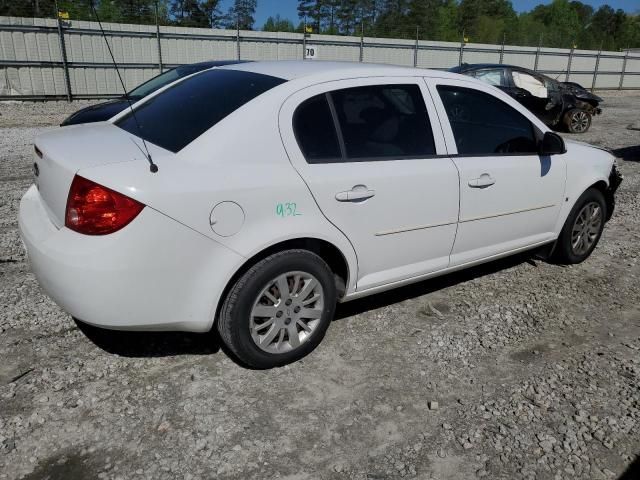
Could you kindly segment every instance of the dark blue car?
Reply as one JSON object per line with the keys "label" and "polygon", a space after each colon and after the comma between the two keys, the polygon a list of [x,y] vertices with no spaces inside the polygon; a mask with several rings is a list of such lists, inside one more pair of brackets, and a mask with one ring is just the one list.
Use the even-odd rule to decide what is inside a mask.
{"label": "dark blue car", "polygon": [[129,101],[133,104],[148,95],[180,78],[190,75],[194,73],[214,67],[240,63],[246,63],[242,61],[231,60],[227,61],[209,61],[179,66],[163,73],[151,79],[137,87],[124,96],[105,102],[83,108],[74,113],[64,120],[60,125],[63,126],[106,121],[122,111],[129,106]]}

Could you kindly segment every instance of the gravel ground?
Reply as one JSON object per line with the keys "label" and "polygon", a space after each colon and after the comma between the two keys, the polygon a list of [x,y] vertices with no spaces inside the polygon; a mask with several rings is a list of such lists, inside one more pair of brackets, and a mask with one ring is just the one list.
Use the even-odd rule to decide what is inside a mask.
{"label": "gravel ground", "polygon": [[640,451],[640,269],[638,243],[640,239],[640,131],[626,128],[638,120],[640,93],[605,92],[604,112],[588,133],[575,138],[616,149],[625,178],[618,196],[618,208],[593,256],[580,266],[559,267],[522,255],[341,306],[320,348],[299,363],[269,371],[251,371],[235,365],[219,347],[213,335],[119,333],[78,326],[41,291],[28,265],[18,237],[16,217],[20,197],[29,185],[33,136],[57,124],[80,104],[0,104],[0,452],[0,479],[283,479],[294,480],[329,479],[614,479],[628,470],[629,478],[640,478],[632,464]]}

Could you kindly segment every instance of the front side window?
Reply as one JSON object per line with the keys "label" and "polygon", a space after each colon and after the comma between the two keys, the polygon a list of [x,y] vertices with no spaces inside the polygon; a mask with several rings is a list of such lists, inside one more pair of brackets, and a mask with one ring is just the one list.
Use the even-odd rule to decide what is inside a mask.
{"label": "front side window", "polygon": [[400,85],[380,85],[349,88],[331,92],[330,96],[333,102],[339,126],[343,139],[346,158],[350,161],[358,161],[390,159],[417,158],[435,154],[434,141],[425,104],[418,85]]}
{"label": "front side window", "polygon": [[516,110],[504,102],[490,94],[469,88],[445,85],[439,85],[437,88],[449,119],[459,155],[524,154],[538,154],[537,140],[533,124],[524,116]]}
{"label": "front side window", "polygon": [[174,153],[179,151],[213,126],[236,110],[263,93],[285,82],[284,79],[251,72],[221,69],[213,69],[204,71],[173,85],[136,108],[135,117],[130,113],[118,120],[115,125],[133,134]]}

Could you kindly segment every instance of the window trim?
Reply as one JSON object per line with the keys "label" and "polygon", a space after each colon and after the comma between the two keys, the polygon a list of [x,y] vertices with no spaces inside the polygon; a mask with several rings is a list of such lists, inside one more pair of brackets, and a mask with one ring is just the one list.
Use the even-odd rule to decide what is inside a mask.
{"label": "window trim", "polygon": [[331,92],[325,92],[324,95],[328,103],[335,131],[337,136],[341,157],[340,162],[344,163],[348,163],[347,161],[348,157],[346,151],[346,147],[341,127]]}

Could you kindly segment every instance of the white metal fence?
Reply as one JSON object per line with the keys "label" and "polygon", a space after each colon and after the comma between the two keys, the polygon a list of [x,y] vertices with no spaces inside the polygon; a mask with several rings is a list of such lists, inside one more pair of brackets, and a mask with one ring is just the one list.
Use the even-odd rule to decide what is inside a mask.
{"label": "white metal fence", "polygon": [[[233,59],[256,60],[303,59],[312,49],[316,59],[395,64],[425,68],[446,69],[461,63],[506,63],[530,68],[560,79],[577,82],[588,88],[603,89],[640,89],[640,54],[636,53],[481,44],[318,35],[305,38],[302,34],[227,30],[122,24],[103,24],[128,90],[166,69],[177,65],[201,61]],[[0,17],[0,99],[21,99],[98,98],[121,95],[122,90],[97,23],[85,21],[58,22],[54,19]]]}

